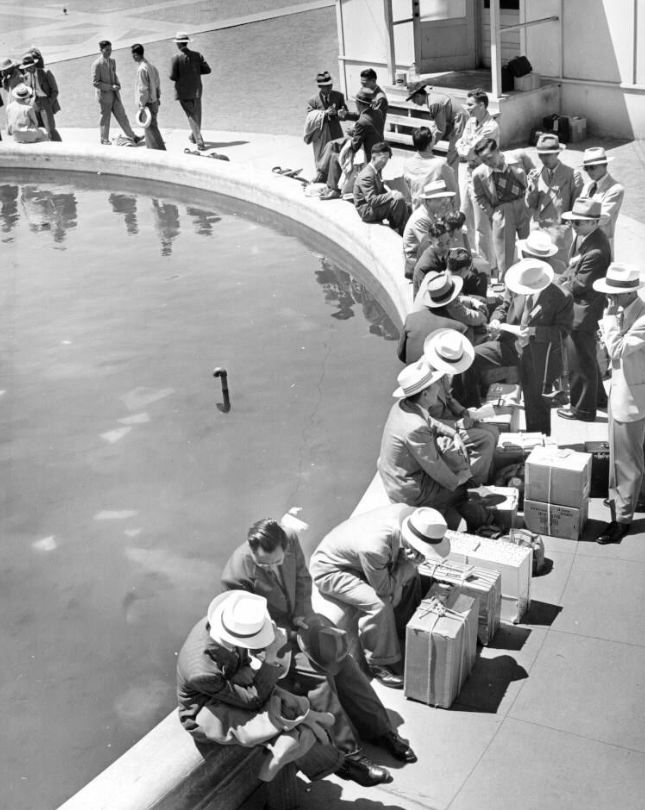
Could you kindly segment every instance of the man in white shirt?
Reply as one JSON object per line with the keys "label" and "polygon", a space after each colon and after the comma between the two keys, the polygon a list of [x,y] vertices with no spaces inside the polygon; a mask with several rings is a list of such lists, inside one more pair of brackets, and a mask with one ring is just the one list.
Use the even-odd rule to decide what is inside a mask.
{"label": "man in white shirt", "polygon": [[137,65],[137,70],[135,86],[135,99],[139,112],[147,108],[150,114],[150,122],[144,132],[147,149],[166,150],[164,142],[158,127],[157,116],[160,103],[160,83],[158,71],[144,56],[144,46],[138,43],[131,46],[132,57]]}

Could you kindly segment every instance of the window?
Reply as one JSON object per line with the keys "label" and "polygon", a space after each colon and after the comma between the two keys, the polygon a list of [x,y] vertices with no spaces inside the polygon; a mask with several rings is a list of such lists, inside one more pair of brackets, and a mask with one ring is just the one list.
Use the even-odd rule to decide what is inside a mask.
{"label": "window", "polygon": [[[519,10],[520,0],[500,0],[500,10]],[[489,10],[490,6],[490,0],[484,0],[484,8]]]}

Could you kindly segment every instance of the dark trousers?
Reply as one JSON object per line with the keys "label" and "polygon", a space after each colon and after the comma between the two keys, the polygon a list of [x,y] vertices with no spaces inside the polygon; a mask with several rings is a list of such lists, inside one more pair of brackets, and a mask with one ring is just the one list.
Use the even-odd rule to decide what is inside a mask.
{"label": "dark trousers", "polygon": [[598,389],[598,367],[596,355],[596,336],[594,332],[574,331],[564,340],[564,346],[569,373],[570,395],[570,409],[580,416],[591,419],[596,417]]}
{"label": "dark trousers", "polygon": [[201,98],[193,99],[179,99],[180,104],[187,117],[191,132],[192,140],[198,145],[203,145],[204,143],[201,132],[202,110]]}
{"label": "dark trousers", "polygon": [[62,138],[56,128],[54,116],[50,100],[43,97],[37,97],[34,102],[34,108],[37,114],[39,124],[45,128],[51,141],[61,142]]}
{"label": "dark trousers", "polygon": [[369,223],[381,222],[387,218],[389,226],[402,236],[405,226],[410,215],[410,208],[407,202],[402,198],[397,198],[375,205],[361,206],[358,212],[362,220]]}
{"label": "dark trousers", "polygon": [[561,352],[559,345],[548,350],[549,344],[531,342],[528,346],[523,348],[519,367],[521,384],[524,396],[526,428],[527,432],[537,432],[551,435],[551,405],[542,398],[543,385],[546,391],[550,391],[552,383],[562,373]]}
{"label": "dark trousers", "polygon": [[478,407],[481,403],[484,384],[483,376],[485,372],[495,368],[500,368],[508,366],[518,366],[520,362],[519,356],[516,349],[514,340],[489,340],[475,346],[475,357],[468,376],[462,375],[462,385],[467,387],[461,391],[463,398],[459,400],[466,407]]}
{"label": "dark trousers", "polygon": [[145,141],[147,149],[160,150],[166,151],[165,144],[158,127],[158,122],[157,118],[159,106],[159,102],[151,102],[146,105],[150,111],[151,115],[151,121],[148,127],[144,131]]}
{"label": "dark trousers", "polygon": [[469,501],[466,486],[461,486],[453,491],[438,486],[432,498],[432,502],[425,504],[439,511],[444,517],[448,526],[452,530],[458,529],[461,518],[465,519],[468,532],[474,532],[482,526],[488,524],[490,515],[487,509],[479,503]]}

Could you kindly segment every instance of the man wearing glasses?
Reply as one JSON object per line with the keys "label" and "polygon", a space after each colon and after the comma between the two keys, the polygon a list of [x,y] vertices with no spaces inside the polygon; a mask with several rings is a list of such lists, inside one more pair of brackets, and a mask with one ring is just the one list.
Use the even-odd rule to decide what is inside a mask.
{"label": "man wearing glasses", "polygon": [[583,190],[583,196],[591,197],[601,203],[601,212],[600,227],[609,238],[613,256],[614,248],[614,237],[617,218],[623,201],[624,193],[624,187],[615,180],[608,172],[608,161],[613,158],[607,156],[603,147],[592,147],[585,150],[583,158],[583,167],[590,180]]}

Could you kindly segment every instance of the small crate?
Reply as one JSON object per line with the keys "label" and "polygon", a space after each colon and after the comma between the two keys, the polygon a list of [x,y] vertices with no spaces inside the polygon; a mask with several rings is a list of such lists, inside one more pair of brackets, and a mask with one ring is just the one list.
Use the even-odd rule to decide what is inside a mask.
{"label": "small crate", "polygon": [[585,117],[574,115],[576,116],[569,116],[570,142],[579,142],[583,140],[587,137],[587,123]]}
{"label": "small crate", "polygon": [[540,76],[532,72],[520,77],[514,77],[514,91],[525,91],[537,89],[541,86],[541,81]]}

